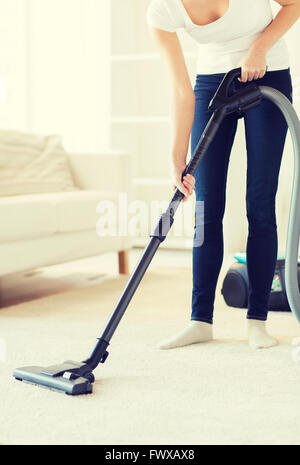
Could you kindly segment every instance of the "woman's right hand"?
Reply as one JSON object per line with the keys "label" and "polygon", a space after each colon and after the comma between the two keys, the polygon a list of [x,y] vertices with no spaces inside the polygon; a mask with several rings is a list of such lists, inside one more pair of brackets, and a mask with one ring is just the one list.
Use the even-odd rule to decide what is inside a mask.
{"label": "woman's right hand", "polygon": [[193,192],[195,187],[195,179],[193,175],[188,174],[182,178],[182,174],[186,168],[186,164],[183,165],[175,164],[173,166],[174,189],[174,191],[177,187],[184,195],[183,201],[186,201]]}

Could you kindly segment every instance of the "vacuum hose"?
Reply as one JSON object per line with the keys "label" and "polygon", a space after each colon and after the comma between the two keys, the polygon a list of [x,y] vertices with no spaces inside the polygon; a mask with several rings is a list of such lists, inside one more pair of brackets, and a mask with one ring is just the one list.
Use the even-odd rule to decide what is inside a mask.
{"label": "vacuum hose", "polygon": [[[281,92],[270,87],[251,85],[239,90],[233,95],[229,95],[229,90],[232,82],[241,75],[241,68],[236,68],[226,74],[209,105],[212,114],[201,136],[190,161],[183,174],[190,174],[194,175],[199,165],[225,116],[231,113],[237,113],[242,117],[244,112],[259,105],[263,98],[269,99],[282,111],[292,136],[294,152],[294,175],[289,217],[286,251],[285,282],[288,301],[293,313],[300,324],[300,296],[298,284],[298,252],[300,228],[300,122],[292,104]],[[173,223],[175,213],[184,196],[177,188],[168,207],[162,215],[150,236],[150,242],[144,251],[100,337],[97,342],[89,358],[82,362],[67,361],[62,364],[49,366],[45,368],[32,366],[19,368],[14,371],[14,378],[59,390],[71,395],[87,394],[92,392],[92,384],[95,379],[92,372],[99,364],[105,362],[109,354],[107,350],[111,339],[133,296],[160,245],[165,239]]]}
{"label": "vacuum hose", "polygon": [[294,170],[292,192],[290,206],[289,218],[286,248],[285,277],[285,283],[288,301],[291,309],[298,322],[300,323],[300,296],[298,282],[298,253],[300,229],[300,122],[296,112],[293,106],[285,95],[273,88],[265,86],[259,86],[262,96],[276,104],[283,114],[285,118],[291,134],[294,152]]}
{"label": "vacuum hose", "polygon": [[[288,233],[287,237],[285,278],[287,295],[290,306],[296,318],[300,324],[300,295],[298,285],[298,248],[300,228],[300,122],[292,104],[281,92],[270,87],[258,86],[254,83],[239,90],[232,95],[229,95],[230,84],[241,75],[241,68],[236,68],[226,74],[209,105],[212,115],[203,132],[188,164],[183,174],[190,174],[194,175],[218,129],[226,115],[237,112],[242,117],[244,112],[259,105],[263,98],[270,99],[282,112],[292,135],[294,150],[295,162],[293,188],[291,202]],[[165,239],[172,226],[175,214],[184,195],[177,188],[166,210],[162,215],[150,236],[151,238],[127,284],[90,357],[84,362],[93,368],[106,360],[108,353],[106,349],[130,302],[135,292],[150,264],[159,246]]]}

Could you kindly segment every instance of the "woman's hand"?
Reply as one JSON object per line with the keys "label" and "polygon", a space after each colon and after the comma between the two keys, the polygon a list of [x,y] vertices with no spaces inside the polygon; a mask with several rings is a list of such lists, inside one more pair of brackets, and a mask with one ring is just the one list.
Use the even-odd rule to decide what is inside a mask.
{"label": "woman's hand", "polygon": [[261,78],[266,74],[266,54],[264,51],[256,49],[255,47],[252,47],[242,60],[239,65],[242,69],[241,77],[237,79],[241,82],[253,81],[251,80]]}
{"label": "woman's hand", "polygon": [[173,168],[174,184],[174,189],[178,188],[185,196],[182,201],[186,201],[190,195],[192,195],[193,192],[195,187],[195,179],[193,175],[188,174],[182,178],[182,174],[185,169],[187,165],[185,163],[184,165],[174,164]]}

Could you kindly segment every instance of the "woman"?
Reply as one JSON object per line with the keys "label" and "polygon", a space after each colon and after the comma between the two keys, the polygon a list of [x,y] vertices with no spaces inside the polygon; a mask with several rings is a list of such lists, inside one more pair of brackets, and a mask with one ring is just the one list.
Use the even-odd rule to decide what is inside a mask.
{"label": "woman", "polygon": [[[231,92],[248,85],[255,79],[259,85],[266,85],[278,89],[292,102],[292,89],[288,53],[282,36],[287,32],[300,16],[300,0],[274,0],[282,6],[274,19],[269,0],[152,0],[148,8],[147,17],[156,44],[170,72],[173,93],[173,121],[174,133],[172,150],[175,184],[186,197],[190,196],[195,188],[196,200],[204,202],[204,242],[200,247],[194,238],[193,257],[193,285],[191,322],[181,333],[162,343],[159,348],[167,349],[211,340],[215,291],[223,257],[223,238],[222,223],[225,205],[226,180],[229,158],[237,126],[238,114],[228,115],[224,120],[199,167],[195,176],[187,175],[181,180],[185,167],[190,135],[192,154],[211,115],[208,105],[226,72],[240,65],[242,69],[241,77],[231,85]],[[244,113],[247,154],[247,187],[246,202],[249,230],[247,244],[247,261],[249,280],[248,329],[249,343],[252,348],[265,348],[273,346],[278,342],[266,331],[268,303],[277,257],[277,229],[275,211],[275,200],[281,161],[287,130],[286,123],[279,109],[271,101],[264,100],[261,105]],[[177,28],[184,28],[199,44],[196,83],[192,89],[180,44],[176,32]],[[196,207],[195,222],[195,239],[201,223],[201,216]]]}

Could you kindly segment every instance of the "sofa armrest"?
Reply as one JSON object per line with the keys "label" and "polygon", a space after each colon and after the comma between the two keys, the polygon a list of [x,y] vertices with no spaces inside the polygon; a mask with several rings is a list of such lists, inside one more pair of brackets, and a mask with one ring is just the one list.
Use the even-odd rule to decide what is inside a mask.
{"label": "sofa armrest", "polygon": [[86,154],[72,153],[68,154],[69,161],[75,184],[81,189],[88,190],[95,190],[119,192],[127,192],[131,197],[132,187],[131,158],[129,154],[124,152],[111,151],[111,152]]}

